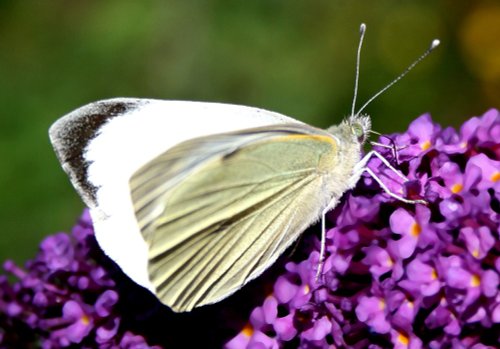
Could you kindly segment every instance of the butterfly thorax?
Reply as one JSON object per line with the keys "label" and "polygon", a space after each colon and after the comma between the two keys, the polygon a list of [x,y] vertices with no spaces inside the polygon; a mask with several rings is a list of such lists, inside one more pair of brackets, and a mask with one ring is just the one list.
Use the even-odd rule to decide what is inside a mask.
{"label": "butterfly thorax", "polygon": [[338,144],[338,147],[335,156],[335,161],[332,162],[331,174],[327,180],[327,185],[332,197],[340,197],[346,191],[352,188],[359,178],[360,174],[355,172],[356,166],[361,159],[363,145],[371,128],[370,118],[367,116],[351,116],[340,123],[327,129],[327,132],[330,133]]}

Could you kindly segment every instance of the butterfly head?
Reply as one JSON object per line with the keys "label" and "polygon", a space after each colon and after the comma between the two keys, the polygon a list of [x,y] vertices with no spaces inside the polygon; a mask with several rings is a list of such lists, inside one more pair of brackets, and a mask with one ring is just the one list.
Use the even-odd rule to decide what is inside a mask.
{"label": "butterfly head", "polygon": [[368,134],[371,130],[371,118],[367,115],[351,115],[346,121],[351,131],[353,136],[357,139],[360,144],[364,144],[368,137]]}

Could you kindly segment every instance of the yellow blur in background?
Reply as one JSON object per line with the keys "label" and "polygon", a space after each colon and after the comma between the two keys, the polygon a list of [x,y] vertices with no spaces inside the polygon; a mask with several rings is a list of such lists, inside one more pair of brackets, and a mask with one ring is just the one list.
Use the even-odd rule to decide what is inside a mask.
{"label": "yellow blur in background", "polygon": [[55,159],[47,134],[48,127],[60,116],[90,101],[120,96],[209,101],[243,104],[273,110],[324,128],[339,121],[350,112],[353,91],[355,55],[360,22],[368,26],[362,58],[358,106],[391,80],[428,47],[432,39],[440,38],[442,45],[402,81],[368,107],[375,129],[380,132],[403,132],[411,120],[425,112],[430,112],[435,120],[445,126],[458,126],[468,118],[500,104],[500,4],[494,1],[459,2],[450,0],[413,2],[392,0],[367,1],[273,0],[262,1],[226,0],[187,1],[117,0],[69,1],[1,0],[0,8],[0,261],[10,257],[19,262],[33,256],[41,239],[48,234],[69,229],[84,207]]}

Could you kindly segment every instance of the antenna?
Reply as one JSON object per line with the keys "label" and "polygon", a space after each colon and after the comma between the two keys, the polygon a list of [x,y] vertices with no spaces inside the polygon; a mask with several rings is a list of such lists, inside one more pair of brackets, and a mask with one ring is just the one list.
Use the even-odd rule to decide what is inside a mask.
{"label": "antenna", "polygon": [[[370,98],[358,111],[354,116],[358,116],[370,103],[400,80],[420,62],[430,54],[440,43],[439,39],[434,39],[431,43],[430,47],[418,58],[412,63],[398,76],[391,82]],[[360,42],[360,48],[363,37],[364,31],[366,27],[363,23],[361,27],[363,31]],[[358,58],[357,69],[359,69],[359,48],[358,51]],[[358,74],[357,72],[356,81],[356,90],[357,88],[357,78]]]}
{"label": "antenna", "polygon": [[353,99],[351,115],[354,115],[355,109],[355,105],[357,97],[358,89],[359,77],[360,59],[360,55],[363,41],[366,29],[366,26],[363,22],[360,26],[360,36],[358,48],[357,52],[356,67],[355,80],[354,95]]}

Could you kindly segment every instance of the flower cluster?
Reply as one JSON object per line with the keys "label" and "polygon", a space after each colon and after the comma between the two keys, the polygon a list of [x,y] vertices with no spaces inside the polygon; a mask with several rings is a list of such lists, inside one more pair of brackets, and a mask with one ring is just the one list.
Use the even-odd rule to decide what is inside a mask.
{"label": "flower cluster", "polygon": [[253,310],[246,325],[241,332],[226,344],[226,349],[247,348],[279,348],[285,346],[292,348],[499,348],[500,341],[500,113],[492,109],[480,117],[475,117],[464,123],[458,134],[452,127],[444,129],[433,123],[429,115],[423,115],[411,123],[407,132],[380,139],[387,146],[376,148],[410,179],[405,182],[375,156],[368,165],[394,194],[413,199],[424,199],[428,204],[406,204],[389,197],[370,176],[364,176],[357,186],[329,216],[331,227],[327,233],[327,255],[321,280],[315,279],[319,256],[319,239],[314,236],[307,260],[286,263],[286,271],[275,281],[273,291],[260,306]]}
{"label": "flower cluster", "polygon": [[130,349],[149,348],[144,338],[121,326],[122,319],[119,315],[118,305],[119,295],[116,283],[111,277],[112,273],[96,244],[89,214],[85,212],[73,230],[72,235],[60,233],[47,237],[41,244],[37,257],[26,264],[26,269],[22,269],[11,261],[4,262],[4,270],[17,280],[12,285],[5,274],[0,276],[0,348],[29,348],[33,347],[50,348],[125,348]]}
{"label": "flower cluster", "polygon": [[321,277],[316,279],[320,247],[318,235],[308,233],[291,256],[286,256],[261,277],[224,301],[183,314],[174,313],[160,303],[148,292],[130,281],[97,247],[88,211],[84,213],[70,235],[61,233],[50,236],[42,242],[37,256],[22,268],[9,261],[4,263],[5,275],[0,275],[0,348],[126,348],[131,349],[179,347],[223,347],[227,349],[304,348],[475,348],[499,348],[500,342],[500,112],[492,109],[482,116],[469,119],[458,132],[450,128],[442,129],[427,114],[413,121],[407,132],[380,139],[384,145],[375,148],[410,180],[405,181],[375,156],[368,165],[391,192],[406,198],[424,200],[426,204],[401,202],[387,195],[373,178],[366,175],[329,215],[325,260]]}

